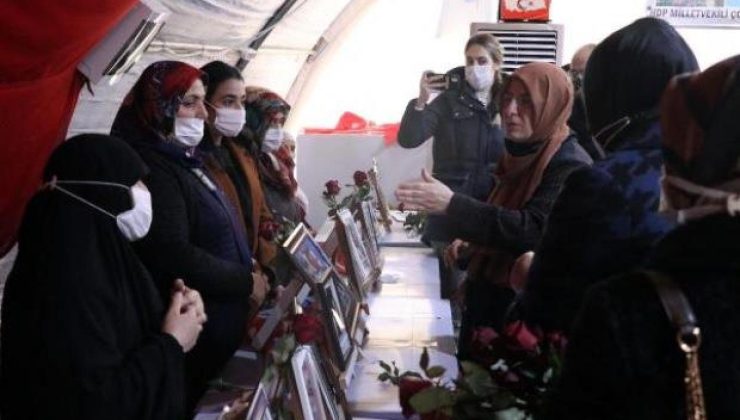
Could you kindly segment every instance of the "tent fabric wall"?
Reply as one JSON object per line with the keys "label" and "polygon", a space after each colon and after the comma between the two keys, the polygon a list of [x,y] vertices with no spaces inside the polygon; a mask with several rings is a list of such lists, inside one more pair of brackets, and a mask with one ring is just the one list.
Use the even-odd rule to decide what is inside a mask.
{"label": "tent fabric wall", "polygon": [[0,123],[3,140],[0,144],[0,255],[5,254],[12,245],[27,202],[39,186],[43,168],[50,153],[57,144],[63,140],[83,82],[75,67],[85,55],[136,2],[135,0],[11,0],[3,2],[0,12]]}

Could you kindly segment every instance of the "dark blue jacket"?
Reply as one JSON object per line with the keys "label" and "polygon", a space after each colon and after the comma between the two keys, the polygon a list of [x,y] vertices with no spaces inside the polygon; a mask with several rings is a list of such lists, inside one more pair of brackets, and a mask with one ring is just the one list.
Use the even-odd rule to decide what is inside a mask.
{"label": "dark blue jacket", "polygon": [[535,256],[522,302],[523,316],[529,322],[549,330],[568,330],[577,311],[588,286],[609,276],[627,271],[640,264],[652,245],[672,227],[657,214],[660,198],[660,183],[662,160],[660,145],[660,127],[656,121],[646,126],[636,127],[613,144],[613,149],[605,159],[598,161],[591,167],[575,171],[568,179],[550,214],[548,224]]}
{"label": "dark blue jacket", "polygon": [[199,160],[186,157],[183,149],[164,143],[133,143],[135,147],[151,170],[145,182],[151,193],[154,218],[149,234],[135,245],[138,254],[152,274],[165,300],[169,299],[170,289],[175,278],[182,278],[187,286],[197,290],[202,296],[208,318],[197,344],[186,356],[187,406],[192,410],[205,389],[207,382],[217,374],[237,349],[243,338],[249,309],[249,298],[252,292],[252,260],[244,229],[235,210],[216,183],[198,175],[205,170]]}

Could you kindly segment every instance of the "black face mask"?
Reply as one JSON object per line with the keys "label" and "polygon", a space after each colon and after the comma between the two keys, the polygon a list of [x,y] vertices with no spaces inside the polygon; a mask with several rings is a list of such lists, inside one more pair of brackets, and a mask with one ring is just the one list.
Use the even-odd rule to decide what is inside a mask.
{"label": "black face mask", "polygon": [[518,157],[526,156],[537,152],[543,143],[541,142],[533,142],[521,143],[512,141],[508,139],[505,139],[505,145],[507,152],[513,156]]}
{"label": "black face mask", "polygon": [[619,134],[623,132],[630,127],[637,126],[657,120],[659,116],[657,108],[648,110],[629,116],[625,116],[605,126],[595,134],[593,136],[595,142],[600,148],[602,152],[608,149],[613,148],[615,140],[619,139]]}

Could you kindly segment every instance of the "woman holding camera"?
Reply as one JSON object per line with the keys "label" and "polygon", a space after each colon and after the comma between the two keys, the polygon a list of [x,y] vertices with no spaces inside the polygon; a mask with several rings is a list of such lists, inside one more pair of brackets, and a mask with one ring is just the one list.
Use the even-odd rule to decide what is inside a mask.
{"label": "woman holding camera", "polygon": [[[466,66],[451,69],[446,75],[436,75],[425,71],[421,79],[419,96],[409,102],[402,119],[398,136],[399,145],[406,148],[418,147],[430,138],[434,136],[433,155],[433,175],[454,191],[485,201],[493,186],[493,170],[503,151],[503,138],[496,98],[502,85],[500,68],[503,61],[503,51],[498,41],[491,34],[479,34],[470,38],[465,47]],[[424,241],[449,243],[452,239],[450,222],[443,216],[434,216],[428,220],[424,236]],[[432,94],[441,91],[440,95],[427,104]]]}

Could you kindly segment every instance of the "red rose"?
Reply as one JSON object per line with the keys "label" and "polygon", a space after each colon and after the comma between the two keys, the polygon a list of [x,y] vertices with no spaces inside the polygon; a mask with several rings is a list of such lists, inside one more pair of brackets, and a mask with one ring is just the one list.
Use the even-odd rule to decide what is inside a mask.
{"label": "red rose", "polygon": [[474,345],[478,345],[483,347],[487,347],[491,345],[494,340],[500,336],[493,328],[487,327],[480,327],[474,330],[472,338]]}
{"label": "red rose", "polygon": [[358,170],[353,175],[353,179],[356,186],[360,187],[366,185],[368,181],[368,177],[366,173]]}
{"label": "red rose", "polygon": [[325,183],[326,190],[325,195],[330,196],[335,196],[339,194],[341,190],[340,186],[339,181],[335,180],[331,180]]}
{"label": "red rose", "polygon": [[567,345],[567,340],[564,334],[560,332],[551,332],[546,335],[547,340],[551,345],[554,350],[562,354],[564,353]]}
{"label": "red rose", "polygon": [[501,337],[499,335],[494,329],[487,327],[480,327],[475,329],[470,340],[470,348],[471,350],[470,359],[480,364],[487,366],[493,364],[502,357],[500,351],[500,346],[495,346],[497,341],[501,341]]}
{"label": "red rose", "polygon": [[280,225],[276,223],[271,220],[265,220],[260,223],[259,228],[259,236],[271,242],[275,237],[280,226]]}
{"label": "red rose", "polygon": [[529,330],[523,321],[515,321],[515,322],[508,324],[505,328],[504,332],[505,336],[509,338],[517,348],[520,348],[526,351],[533,351],[537,348],[539,341],[539,337]]}
{"label": "red rose", "polygon": [[402,413],[405,418],[408,418],[416,412],[410,404],[410,399],[419,392],[434,385],[430,381],[414,377],[405,376],[401,378],[399,385],[399,398],[402,409]]}
{"label": "red rose", "polygon": [[320,338],[322,329],[321,323],[318,317],[304,313],[302,314],[297,314],[293,321],[293,329],[298,343],[303,344],[307,344],[315,341]]}
{"label": "red rose", "polygon": [[402,203],[399,203],[398,208],[399,211],[403,212],[405,207],[405,203],[404,202],[400,202]]}

